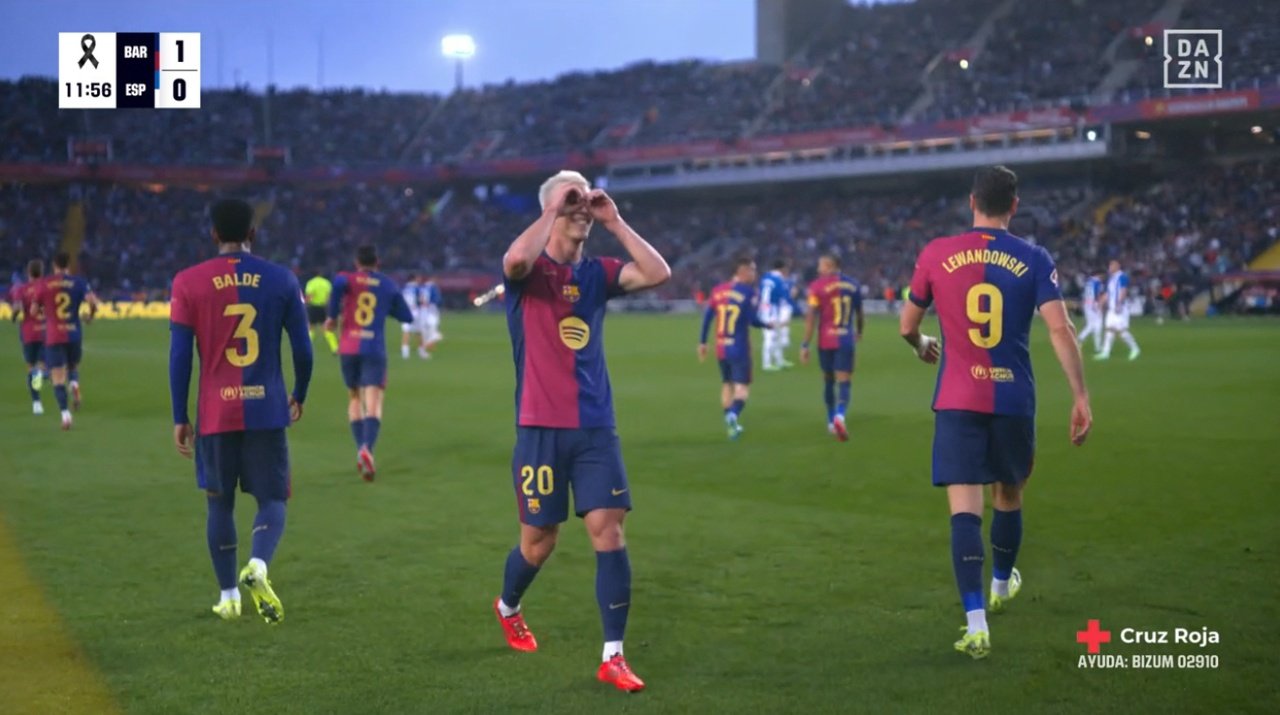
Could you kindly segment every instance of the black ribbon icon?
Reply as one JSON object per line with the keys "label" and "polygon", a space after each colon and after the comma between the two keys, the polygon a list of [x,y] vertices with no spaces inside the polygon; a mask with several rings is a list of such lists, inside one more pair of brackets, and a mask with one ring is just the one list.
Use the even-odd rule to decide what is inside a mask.
{"label": "black ribbon icon", "polygon": [[84,52],[84,54],[77,64],[81,69],[86,62],[91,62],[95,70],[99,65],[99,61],[94,57],[93,52],[96,46],[96,40],[92,34],[85,34],[81,40],[81,47]]}

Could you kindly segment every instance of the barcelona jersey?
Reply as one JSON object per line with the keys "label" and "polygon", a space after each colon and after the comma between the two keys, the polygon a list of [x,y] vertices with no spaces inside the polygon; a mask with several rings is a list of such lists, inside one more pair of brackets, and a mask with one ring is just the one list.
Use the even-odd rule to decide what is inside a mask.
{"label": "barcelona jersey", "polygon": [[46,346],[81,342],[81,335],[80,307],[90,291],[87,283],[82,277],[65,274],[53,274],[39,282],[38,297],[46,322],[44,337]]}
{"label": "barcelona jersey", "polygon": [[962,410],[998,415],[1033,416],[1035,412],[1035,387],[1028,342],[1034,312],[1045,302],[1061,299],[1056,269],[1047,251],[1003,230],[977,227],[964,234],[934,240],[920,252],[910,289],[910,299],[920,307],[936,306],[944,344],[933,406],[934,410]]}
{"label": "barcelona jersey", "polygon": [[333,293],[330,301],[329,316],[336,319],[341,314],[339,355],[386,356],[386,350],[384,325],[388,315],[403,323],[412,323],[414,319],[410,306],[393,280],[381,273],[372,271],[341,272],[333,282]]}
{"label": "barcelona jersey", "polygon": [[40,280],[35,280],[13,286],[10,292],[10,302],[16,305],[22,313],[20,328],[21,342],[29,344],[43,342],[46,326],[42,305],[40,301]]}
{"label": "barcelona jersey", "polygon": [[507,317],[516,371],[516,409],[518,426],[577,429],[613,427],[615,422],[610,382],[603,350],[603,325],[607,300],[625,293],[619,283],[623,262],[613,258],[584,258],[575,264],[559,264],[544,253],[536,260],[529,273],[520,280],[505,279]]}
{"label": "barcelona jersey", "polygon": [[854,347],[856,336],[854,317],[862,307],[861,287],[851,278],[843,273],[818,278],[808,286],[808,305],[818,314],[818,349],[823,350],[835,350]]}
{"label": "barcelona jersey", "polygon": [[[288,330],[296,367],[305,361],[305,374],[296,375],[299,402],[305,399],[306,383],[310,376],[311,347],[306,316],[298,281],[291,271],[245,252],[224,254],[177,273],[172,286],[171,323],[193,332],[200,360],[197,425],[201,436],[226,432],[286,428],[291,422],[281,363],[282,331]],[[175,406],[175,420],[186,410],[184,404]],[[174,387],[185,403],[185,385]]]}
{"label": "barcelona jersey", "polygon": [[704,343],[710,328],[714,324],[717,357],[722,360],[749,359],[751,355],[750,327],[766,327],[759,317],[753,288],[749,284],[734,282],[725,282],[713,288],[703,322],[702,337]]}

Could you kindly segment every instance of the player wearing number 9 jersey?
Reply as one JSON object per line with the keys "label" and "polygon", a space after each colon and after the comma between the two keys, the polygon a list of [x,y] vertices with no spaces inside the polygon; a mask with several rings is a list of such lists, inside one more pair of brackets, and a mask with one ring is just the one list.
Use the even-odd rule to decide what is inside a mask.
{"label": "player wearing number 9 jersey", "polygon": [[827,409],[828,431],[841,441],[847,441],[846,412],[851,392],[851,379],[855,364],[856,342],[860,340],[864,324],[864,317],[860,287],[854,279],[842,273],[839,259],[833,255],[824,255],[819,260],[818,268],[819,278],[808,286],[808,302],[809,308],[801,354],[802,363],[808,364],[810,353],[810,342],[817,327],[820,366],[824,376],[824,399]]}
{"label": "player wearing number 9 jersey", "polygon": [[402,323],[413,322],[413,313],[397,285],[387,276],[377,271],[378,259],[374,246],[364,245],[356,250],[356,271],[340,273],[333,282],[333,292],[330,300],[326,330],[333,330],[336,318],[341,314],[341,328],[338,351],[344,380],[349,392],[348,419],[357,450],[357,471],[365,481],[373,481],[376,469],[373,453],[380,430],[387,366],[386,338],[384,330],[386,319],[390,316]]}
{"label": "player wearing number 9 jersey", "polygon": [[951,548],[956,579],[967,620],[963,637],[954,644],[956,650],[979,659],[989,654],[990,642],[981,583],[984,555],[981,522],[984,505],[984,485],[993,484],[994,511],[990,535],[993,557],[990,609],[1000,612],[1021,588],[1021,576],[1014,567],[1022,535],[1021,503],[1024,484],[1031,474],[1035,441],[1035,386],[1028,345],[1031,323],[1037,308],[1048,326],[1055,351],[1075,396],[1070,422],[1070,441],[1082,445],[1092,422],[1078,342],[1059,290],[1057,273],[1048,252],[1008,232],[1008,226],[1018,204],[1016,174],[1001,165],[978,171],[969,201],[974,215],[973,228],[965,233],[932,241],[920,252],[901,320],[901,333],[922,360],[933,364],[939,357],[937,340],[920,334],[919,327],[930,304],[936,307],[942,332],[941,364],[934,400],[933,484],[947,488],[951,517]]}
{"label": "player wearing number 9 jersey", "polygon": [[[237,486],[257,499],[258,509],[253,531],[252,558],[240,573],[239,583],[251,593],[260,615],[270,624],[283,619],[283,607],[267,579],[267,569],[282,535],[291,478],[285,428],[300,418],[312,371],[312,348],[298,281],[289,270],[254,256],[249,251],[254,235],[252,207],[243,200],[223,199],[214,204],[210,213],[220,255],[176,274],[172,286],[171,315],[170,383],[176,447],[181,455],[191,457],[193,432],[187,411],[194,342],[200,354],[200,371],[194,451],[198,486],[206,491],[208,506],[207,541],[222,596],[213,611],[225,620],[240,615],[240,596],[236,581],[236,530],[233,511]],[[293,394],[286,393],[281,360],[281,332],[289,333],[295,377]]]}

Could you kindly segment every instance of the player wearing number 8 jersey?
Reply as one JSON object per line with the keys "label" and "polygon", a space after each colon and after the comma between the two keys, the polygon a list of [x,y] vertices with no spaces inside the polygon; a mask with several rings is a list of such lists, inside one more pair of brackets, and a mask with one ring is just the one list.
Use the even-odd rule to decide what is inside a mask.
{"label": "player wearing number 8 jersey", "polygon": [[403,323],[413,322],[413,313],[396,284],[387,276],[377,271],[378,257],[374,247],[366,245],[356,249],[356,271],[340,273],[333,282],[333,292],[330,300],[326,330],[333,330],[337,318],[341,314],[341,329],[338,351],[344,380],[349,392],[348,415],[351,431],[357,447],[357,471],[367,481],[373,481],[375,474],[374,450],[380,430],[387,369],[386,343],[384,330],[386,319],[390,316]]}
{"label": "player wearing number 8 jersey", "polygon": [[1035,387],[1028,345],[1032,319],[1037,308],[1049,328],[1051,340],[1074,394],[1069,437],[1076,446],[1083,443],[1092,422],[1077,338],[1060,293],[1053,261],[1045,250],[1007,232],[1018,203],[1016,174],[1004,167],[990,167],[977,172],[970,199],[975,221],[969,232],[932,241],[920,252],[901,320],[901,334],[926,363],[938,362],[938,342],[918,330],[929,305],[936,306],[942,332],[941,364],[934,401],[933,484],[946,487],[950,506],[953,566],[968,625],[954,648],[975,658],[985,657],[991,648],[981,583],[984,557],[981,521],[984,505],[984,485],[993,484],[994,512],[990,535],[993,557],[990,610],[1000,612],[1020,588],[1022,578],[1014,566],[1022,535],[1022,490],[1031,473],[1035,440]]}
{"label": "player wearing number 8 jersey", "polygon": [[[508,643],[515,650],[534,651],[538,647],[521,614],[521,598],[556,545],[560,524],[568,518],[570,490],[576,514],[582,517],[597,557],[596,595],[606,641],[596,678],[628,692],[645,687],[624,659],[622,644],[631,598],[631,569],[623,534],[623,521],[632,501],[616,432],[610,384],[603,351],[603,323],[608,299],[658,285],[670,278],[670,270],[663,257],[622,219],[612,199],[602,190],[591,190],[583,175],[564,170],[543,183],[539,195],[543,213],[511,245],[503,260],[508,321],[516,370],[516,443],[511,474],[521,523],[520,542],[507,556],[501,595],[493,604]],[[584,256],[584,244],[596,220],[620,242],[632,261]]]}
{"label": "player wearing number 8 jersey", "polygon": [[[249,591],[261,616],[270,624],[283,619],[283,607],[267,579],[267,569],[285,527],[285,504],[290,495],[290,471],[285,428],[300,418],[311,375],[312,348],[298,282],[289,270],[252,255],[249,249],[254,236],[252,207],[246,201],[227,199],[216,202],[210,211],[220,255],[181,272],[173,280],[171,306],[170,384],[176,448],[185,457],[195,456],[198,486],[206,491],[208,511],[207,541],[222,597],[213,612],[225,619],[240,616],[240,595],[236,585],[236,530],[233,511],[237,486],[257,499],[258,512],[254,522],[252,558],[240,573],[239,583]],[[194,341],[200,353],[200,373],[195,436],[187,413]],[[291,396],[285,389],[281,360],[281,332],[288,332],[296,382]]]}

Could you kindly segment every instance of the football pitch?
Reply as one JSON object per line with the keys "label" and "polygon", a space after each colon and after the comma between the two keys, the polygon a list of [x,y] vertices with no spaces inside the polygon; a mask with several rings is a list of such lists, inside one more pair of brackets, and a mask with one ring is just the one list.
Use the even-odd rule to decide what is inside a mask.
{"label": "football pitch", "polygon": [[[1279,712],[1280,644],[1280,325],[1256,319],[1134,324],[1142,358],[1087,364],[1096,423],[1087,446],[1067,443],[1068,392],[1041,325],[1032,332],[1040,395],[1037,466],[1026,496],[1022,593],[1006,614],[992,616],[992,657],[976,662],[951,650],[963,619],[952,577],[946,499],[929,482],[933,369],[917,362],[887,317],[870,321],[858,355],[847,445],[828,437],[817,367],[757,374],[740,443],[726,441],[718,403],[718,371],[694,357],[698,317],[615,315],[608,320],[606,346],[635,506],[627,527],[635,580],[626,656],[650,687],[629,697],[593,680],[601,644],[592,552],[575,519],[523,603],[542,650],[526,655],[507,650],[490,608],[518,530],[510,474],[513,372],[504,322],[495,315],[449,315],[438,356],[430,362],[392,360],[375,484],[358,479],[337,363],[321,345],[305,418],[290,431],[294,491],[286,533],[270,572],[288,612],[284,624],[270,628],[249,612],[237,622],[221,622],[208,611],[218,594],[205,544],[205,500],[171,442],[165,321],[98,322],[88,327],[81,375],[86,402],[71,433],[60,433],[50,387],[43,418],[30,415],[16,336],[5,327],[0,409],[0,713],[628,713]],[[1213,669],[1082,669],[1077,635],[1092,618],[1112,634],[1101,655],[1216,655]],[[1124,643],[1121,631],[1171,631],[1218,632],[1211,645]],[[240,563],[247,559],[254,500],[239,495]]]}

